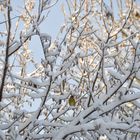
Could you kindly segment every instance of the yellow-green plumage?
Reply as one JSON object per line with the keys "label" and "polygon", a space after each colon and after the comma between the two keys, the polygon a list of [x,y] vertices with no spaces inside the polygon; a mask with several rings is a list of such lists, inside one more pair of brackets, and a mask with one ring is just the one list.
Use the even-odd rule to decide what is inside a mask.
{"label": "yellow-green plumage", "polygon": [[76,104],[76,100],[75,102],[74,96],[71,95],[69,99],[69,105],[71,106],[75,106]]}

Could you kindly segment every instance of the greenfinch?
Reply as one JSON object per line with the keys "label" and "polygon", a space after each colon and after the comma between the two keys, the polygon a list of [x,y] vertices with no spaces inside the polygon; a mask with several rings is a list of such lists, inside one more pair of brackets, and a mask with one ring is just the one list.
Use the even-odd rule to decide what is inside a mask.
{"label": "greenfinch", "polygon": [[71,106],[75,106],[76,104],[76,103],[75,99],[73,95],[71,95],[69,99],[69,105]]}

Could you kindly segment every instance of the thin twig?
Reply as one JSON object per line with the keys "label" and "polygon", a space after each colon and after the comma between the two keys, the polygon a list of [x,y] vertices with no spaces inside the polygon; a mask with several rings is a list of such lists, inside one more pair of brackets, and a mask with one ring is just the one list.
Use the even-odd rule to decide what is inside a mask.
{"label": "thin twig", "polygon": [[[10,10],[11,10],[9,6],[7,9],[8,23],[8,32],[6,44],[6,48],[5,61],[3,72],[2,79],[0,85],[1,83],[0,90],[0,100],[1,102],[2,98],[4,86],[6,76],[8,67],[8,54],[10,42],[10,37],[11,25]],[[10,4],[10,1],[9,2]]]}

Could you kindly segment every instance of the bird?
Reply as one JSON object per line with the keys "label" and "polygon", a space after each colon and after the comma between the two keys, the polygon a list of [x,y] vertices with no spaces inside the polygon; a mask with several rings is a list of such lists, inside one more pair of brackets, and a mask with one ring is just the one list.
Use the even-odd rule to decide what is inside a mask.
{"label": "bird", "polygon": [[71,95],[68,101],[70,106],[75,106],[76,105],[76,101],[73,95]]}

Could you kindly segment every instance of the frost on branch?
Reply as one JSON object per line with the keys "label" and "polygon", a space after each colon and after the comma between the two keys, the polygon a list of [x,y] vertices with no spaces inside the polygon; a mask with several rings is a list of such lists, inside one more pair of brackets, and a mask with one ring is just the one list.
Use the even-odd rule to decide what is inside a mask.
{"label": "frost on branch", "polygon": [[[0,139],[7,140],[18,140],[71,140],[140,140],[140,40],[140,21],[139,4],[133,1],[129,0],[122,1],[116,0],[108,2],[104,1],[75,1],[60,1],[62,4],[61,11],[64,16],[64,21],[56,39],[47,32],[45,32],[45,28],[42,24],[48,22],[50,14],[55,6],[59,6],[58,0],[54,1],[42,0],[38,1],[32,0],[25,0],[24,6],[20,9],[20,15],[13,19],[12,16],[18,7],[11,2],[0,1],[1,16],[4,16],[6,19],[0,23],[1,30],[0,33],[0,75],[1,79],[0,84],[2,99],[0,103]],[[72,104],[68,101],[72,97],[75,103]],[[9,5],[12,7],[13,11],[9,10]],[[5,15],[3,11],[7,11]]]}

